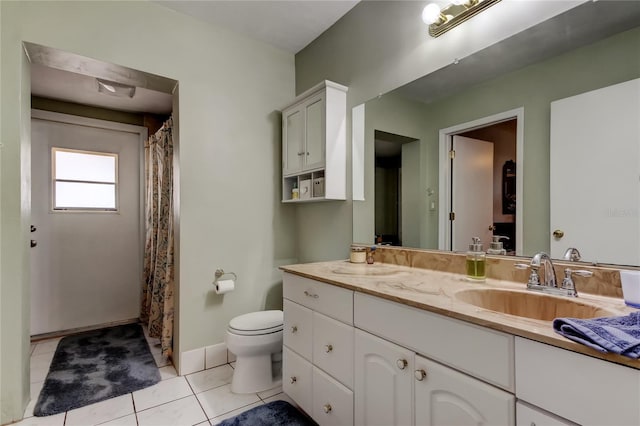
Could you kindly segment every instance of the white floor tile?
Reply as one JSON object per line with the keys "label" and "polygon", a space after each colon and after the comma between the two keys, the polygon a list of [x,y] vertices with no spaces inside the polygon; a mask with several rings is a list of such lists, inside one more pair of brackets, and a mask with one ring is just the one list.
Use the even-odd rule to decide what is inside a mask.
{"label": "white floor tile", "polygon": [[33,411],[39,395],[45,381],[39,381],[41,382],[30,383],[30,401],[27,406],[24,413],[23,417],[25,418],[33,416]]}
{"label": "white floor tile", "polygon": [[261,401],[256,394],[233,394],[230,389],[230,385],[224,385],[196,395],[209,419],[210,419],[220,416],[237,409]]}
{"label": "white floor tile", "polygon": [[30,356],[30,364],[31,368],[36,367],[44,367],[49,368],[55,354],[54,351],[50,353],[44,353]]}
{"label": "white floor tile", "polygon": [[230,365],[233,366],[231,367],[235,369],[236,362],[234,361],[232,362],[230,362]]}
{"label": "white floor tile", "polygon": [[258,395],[262,400],[266,400],[265,399],[283,392],[282,387],[283,386],[278,386],[274,388],[269,390],[263,391],[258,393]]}
{"label": "white floor tile", "polygon": [[33,355],[38,355],[46,353],[53,353],[56,349],[61,338],[54,338],[46,341],[38,342],[33,352]]}
{"label": "white floor tile", "polygon": [[132,414],[112,420],[105,423],[101,423],[100,426],[137,426],[137,421],[136,416],[135,414]]}
{"label": "white floor tile", "polygon": [[134,413],[134,408],[131,394],[126,394],[121,396],[103,401],[76,409],[68,411],[65,426],[73,426],[75,425],[82,426],[99,424],[123,417]]}
{"label": "white floor tile", "polygon": [[30,348],[30,355],[33,354],[34,350],[36,346],[36,344],[35,343],[31,343]]}
{"label": "white floor tile", "polygon": [[194,395],[168,403],[147,410],[141,411],[137,413],[138,421],[139,426],[158,426],[189,425],[195,425],[207,420],[205,414]]}
{"label": "white floor tile", "polygon": [[56,415],[43,417],[31,417],[23,420],[17,423],[12,424],[11,426],[63,426],[65,421],[65,413],[61,413]]}
{"label": "white floor tile", "polygon": [[208,421],[204,421],[206,422],[203,422],[195,426],[209,426],[212,424]]}
{"label": "white floor tile", "polygon": [[230,365],[226,364],[221,366],[188,375],[186,377],[193,390],[197,394],[232,382],[233,370]]}
{"label": "white floor tile", "polygon": [[161,380],[165,380],[173,378],[178,377],[177,373],[175,369],[172,365],[168,365],[159,369]]}
{"label": "white floor tile", "polygon": [[287,401],[288,402],[295,407],[297,407],[297,404],[285,393],[281,393],[265,399],[264,398],[264,402],[267,403],[274,401],[279,400]]}
{"label": "white floor tile", "polygon": [[240,414],[243,412],[261,405],[263,405],[263,403],[262,402],[258,402],[227,413],[223,415],[211,419],[211,424],[213,425],[217,425],[224,420],[225,420]]}
{"label": "white floor tile", "polygon": [[139,412],[143,410],[192,395],[194,394],[183,376],[165,380],[153,386],[134,392],[133,396],[136,412]]}

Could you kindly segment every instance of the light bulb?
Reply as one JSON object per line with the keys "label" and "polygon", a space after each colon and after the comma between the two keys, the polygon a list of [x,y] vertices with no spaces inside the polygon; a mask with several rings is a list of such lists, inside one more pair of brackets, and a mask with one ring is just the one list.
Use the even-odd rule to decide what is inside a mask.
{"label": "light bulb", "polygon": [[438,5],[434,3],[430,3],[423,9],[422,16],[423,21],[428,25],[434,24],[440,20],[441,9]]}
{"label": "light bulb", "polygon": [[459,5],[457,6],[463,5],[469,2],[467,1],[469,0],[451,0],[454,5]]}

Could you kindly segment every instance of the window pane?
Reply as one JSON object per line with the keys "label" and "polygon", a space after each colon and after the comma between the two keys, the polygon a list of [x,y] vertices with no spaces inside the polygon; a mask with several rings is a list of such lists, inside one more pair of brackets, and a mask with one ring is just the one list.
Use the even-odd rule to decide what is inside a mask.
{"label": "window pane", "polygon": [[54,208],[91,208],[116,209],[115,184],[98,184],[86,183],[64,182],[56,182],[55,204]]}
{"label": "window pane", "polygon": [[77,152],[72,152],[55,150],[55,180],[75,180],[105,182],[115,183],[116,163],[116,157],[111,155],[99,155]]}

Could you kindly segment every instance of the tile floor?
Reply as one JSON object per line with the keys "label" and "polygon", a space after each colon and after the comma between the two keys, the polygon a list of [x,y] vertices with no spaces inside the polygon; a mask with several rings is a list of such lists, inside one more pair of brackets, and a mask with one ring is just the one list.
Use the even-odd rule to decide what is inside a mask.
{"label": "tile floor", "polygon": [[221,421],[254,407],[275,400],[284,400],[293,403],[282,391],[281,387],[255,394],[239,395],[231,393],[230,386],[234,363],[224,365],[185,376],[178,376],[174,368],[169,361],[160,355],[160,349],[156,339],[148,339],[150,347],[160,371],[162,380],[154,386],[108,400],[52,416],[42,417],[33,417],[33,410],[46,376],[58,342],[59,338],[39,342],[31,345],[31,401],[27,407],[22,421],[11,425],[81,426],[96,425],[111,426],[216,425]]}

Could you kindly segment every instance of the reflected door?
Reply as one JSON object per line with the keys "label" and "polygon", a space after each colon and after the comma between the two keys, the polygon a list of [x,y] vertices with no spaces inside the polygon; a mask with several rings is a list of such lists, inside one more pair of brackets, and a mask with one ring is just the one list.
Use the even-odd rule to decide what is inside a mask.
{"label": "reflected door", "polygon": [[640,120],[640,78],[557,101],[551,103],[550,165],[550,232],[559,231],[550,236],[551,256],[559,259],[569,247],[577,247],[585,260],[630,265],[640,265]]}
{"label": "reflected door", "polygon": [[479,237],[486,249],[491,240],[493,225],[493,168],[494,146],[492,142],[460,136],[453,136],[452,148],[455,152],[451,169],[451,206],[456,218],[450,222],[452,250],[457,251],[466,251],[473,237]]}

